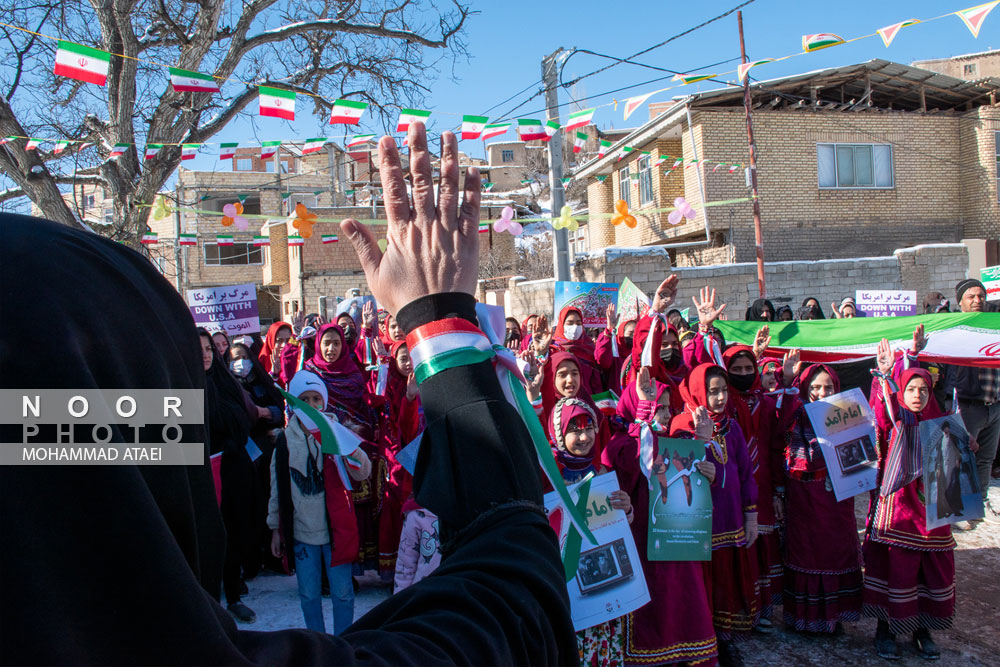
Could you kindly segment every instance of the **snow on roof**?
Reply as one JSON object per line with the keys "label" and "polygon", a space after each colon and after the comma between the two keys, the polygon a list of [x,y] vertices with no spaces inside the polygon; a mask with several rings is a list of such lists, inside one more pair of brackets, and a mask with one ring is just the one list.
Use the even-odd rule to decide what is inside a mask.
{"label": "snow on roof", "polygon": [[657,256],[668,257],[668,252],[666,248],[658,246],[625,247],[612,246],[589,251],[585,253],[578,253],[577,257],[592,259],[599,257],[604,257],[606,261],[612,261],[624,257]]}

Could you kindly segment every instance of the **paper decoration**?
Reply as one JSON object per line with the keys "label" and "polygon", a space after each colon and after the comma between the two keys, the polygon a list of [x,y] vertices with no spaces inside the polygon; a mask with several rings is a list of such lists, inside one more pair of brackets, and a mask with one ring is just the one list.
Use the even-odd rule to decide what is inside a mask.
{"label": "paper decoration", "polygon": [[545,141],[549,141],[552,137],[556,135],[560,129],[560,125],[557,121],[553,120],[548,120],[544,126],[545,136],[542,140]]}
{"label": "paper decoration", "polygon": [[408,132],[410,123],[419,122],[425,123],[431,114],[431,111],[415,109],[401,109],[400,116],[397,125],[396,131],[404,133]]}
{"label": "paper decoration", "polygon": [[234,243],[234,237],[231,235],[216,235],[216,241],[217,245],[222,246],[232,246]]}
{"label": "paper decoration", "polygon": [[877,33],[882,38],[884,45],[888,48],[895,37],[902,28],[921,22],[916,19],[910,19],[878,29]]}
{"label": "paper decoration", "polygon": [[627,156],[627,155],[635,150],[633,147],[623,146],[618,156],[617,161],[620,161]]}
{"label": "paper decoration", "polygon": [[163,147],[163,144],[147,144],[144,156],[144,160],[150,160],[156,157],[159,152]]}
{"label": "paper decoration", "polygon": [[113,148],[109,155],[109,159],[115,159],[123,155],[127,149],[131,146],[131,144],[125,143],[116,143]]}
{"label": "paper decoration", "polygon": [[360,120],[370,103],[352,100],[339,99],[334,102],[329,121],[329,124],[359,124]]}
{"label": "paper decoration", "polygon": [[355,147],[376,141],[376,134],[365,134],[363,135],[355,135],[347,142],[346,147]]}
{"label": "paper decoration", "polygon": [[171,85],[176,92],[206,92],[213,93],[220,92],[220,87],[212,76],[200,73],[172,67],[169,70]]}
{"label": "paper decoration", "polygon": [[522,225],[514,220],[514,210],[511,206],[506,206],[502,209],[500,219],[495,222],[493,226],[494,230],[499,233],[506,231],[515,236],[519,236],[523,231]]}
{"label": "paper decoration", "polygon": [[294,212],[293,227],[299,231],[300,235],[304,238],[310,238],[312,235],[312,228],[316,221],[317,214],[308,211],[307,207],[301,203],[297,203]]}
{"label": "paper decoration", "polygon": [[291,247],[304,246],[304,238],[299,235],[288,235],[288,246]]}
{"label": "paper decoration", "polygon": [[249,225],[249,221],[242,215],[244,208],[242,203],[231,203],[225,205],[223,209],[223,216],[220,222],[224,226],[231,226],[235,224],[236,228],[242,231],[248,230]]}
{"label": "paper decoration", "polygon": [[812,52],[837,45],[844,44],[845,40],[836,34],[828,33],[819,33],[815,34],[802,35],[802,47],[804,52]]}
{"label": "paper decoration", "polygon": [[54,68],[54,74],[104,86],[107,78],[111,53],[67,41],[59,40]]}
{"label": "paper decoration", "polygon": [[274,141],[266,141],[261,143],[261,147],[260,160],[267,160],[273,158],[277,152],[282,142],[279,140]]}
{"label": "paper decoration", "polygon": [[987,16],[1000,2],[1000,0],[995,1],[986,3],[969,8],[953,13],[959,17],[968,28],[976,39]]}
{"label": "paper decoration", "polygon": [[0,139],[0,145],[2,145],[10,142],[17,139],[19,137],[13,136],[7,136]]}
{"label": "paper decoration", "polygon": [[602,140],[599,142],[599,146],[598,157],[599,159],[604,157],[607,151],[611,146],[612,142],[608,140]]}
{"label": "paper decoration", "polygon": [[224,143],[220,144],[220,160],[232,159],[235,155],[236,150],[239,144],[234,142],[232,143]]}
{"label": "paper decoration", "polygon": [[637,219],[633,216],[629,214],[627,203],[623,199],[619,199],[615,206],[616,212],[611,219],[612,224],[617,226],[624,223],[628,228],[633,229],[637,226]]}
{"label": "paper decoration", "polygon": [[488,233],[490,229],[490,227],[489,223],[483,222],[481,224],[480,222],[478,229],[478,233],[482,234],[483,233]]}
{"label": "paper decoration", "polygon": [[574,139],[573,152],[576,153],[580,153],[583,149],[585,145],[588,138],[588,135],[582,132],[577,132]]}
{"label": "paper decoration", "polygon": [[697,213],[683,197],[677,197],[674,201],[675,210],[669,213],[668,218],[668,222],[672,225],[676,225],[680,223],[685,219],[692,221],[697,217]]}
{"label": "paper decoration", "polygon": [[198,241],[197,234],[191,233],[181,233],[178,238],[178,245],[183,246],[198,246]]}
{"label": "paper decoration", "polygon": [[541,140],[546,138],[546,133],[542,125],[541,121],[534,119],[517,119],[518,124],[517,131],[521,141]]}
{"label": "paper decoration", "polygon": [[568,118],[566,129],[568,132],[585,126],[591,123],[596,110],[596,108],[591,108],[589,109],[581,110],[570,114]]}
{"label": "paper decoration", "polygon": [[464,115],[462,124],[461,139],[465,140],[476,139],[480,138],[489,121],[488,117],[484,116]]}
{"label": "paper decoration", "polygon": [[607,175],[597,175],[596,178],[599,183],[603,183],[607,178]]}
{"label": "paper decoration", "polygon": [[182,144],[182,151],[181,160],[184,161],[194,159],[201,145],[200,143],[193,143],[189,144]]}
{"label": "paper decoration", "polygon": [[568,176],[560,179],[561,184],[564,186],[568,185],[572,180],[572,177]]}
{"label": "paper decoration", "polygon": [[70,142],[66,140],[60,140],[56,142],[53,151],[53,153],[57,155],[60,154],[69,146]]}
{"label": "paper decoration", "polygon": [[672,81],[678,81],[684,84],[690,84],[714,78],[719,75],[715,74],[693,75],[677,74],[672,79]]}
{"label": "paper decoration", "polygon": [[[380,239],[376,242],[378,246],[383,253],[387,251],[388,239]],[[480,224],[480,232],[482,226]]]}
{"label": "paper decoration", "polygon": [[481,138],[483,141],[492,138],[506,134],[513,123],[509,122],[503,123],[489,124],[484,127]]}
{"label": "paper decoration", "polygon": [[295,110],[296,94],[295,92],[264,86],[259,86],[259,112],[261,116],[268,116],[291,120],[295,120]]}
{"label": "paper decoration", "polygon": [[140,238],[140,243],[146,245],[152,245],[158,243],[158,234],[148,231]]}
{"label": "paper decoration", "polygon": [[570,231],[577,231],[579,224],[572,215],[572,208],[568,205],[564,205],[560,210],[560,216],[554,219],[552,225],[554,229],[566,229]]}
{"label": "paper decoration", "polygon": [[255,235],[253,238],[253,245],[257,247],[266,246],[270,246],[270,241],[269,236],[261,235]]}
{"label": "paper decoration", "polygon": [[321,240],[322,244],[338,243],[338,239],[337,235],[333,234],[325,234],[321,236]]}
{"label": "paper decoration", "polygon": [[157,195],[155,199],[154,204],[151,210],[151,216],[154,221],[158,221],[168,218],[173,211],[164,195]]}
{"label": "paper decoration", "polygon": [[322,137],[317,138],[311,138],[306,140],[303,147],[302,152],[303,155],[314,153],[322,150],[326,142],[326,138]]}
{"label": "paper decoration", "polygon": [[766,58],[738,65],[738,78],[741,83],[747,76],[747,72],[753,67],[773,62],[776,60],[772,58]]}
{"label": "paper decoration", "polygon": [[43,139],[29,138],[25,147],[25,150],[36,150]]}
{"label": "paper decoration", "polygon": [[728,172],[731,174],[736,172],[741,166],[742,165],[737,164],[733,164],[729,166]]}
{"label": "paper decoration", "polygon": [[655,93],[648,93],[643,95],[628,98],[625,102],[623,111],[624,115],[623,120],[627,120],[632,113],[645,103],[647,99]]}

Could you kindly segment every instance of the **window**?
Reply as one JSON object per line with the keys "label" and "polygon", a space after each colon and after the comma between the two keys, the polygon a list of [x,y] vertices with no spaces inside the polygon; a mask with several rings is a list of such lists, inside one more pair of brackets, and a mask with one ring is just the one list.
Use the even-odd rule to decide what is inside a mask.
{"label": "window", "polygon": [[204,243],[205,265],[262,265],[262,257],[261,248],[248,243],[237,242],[232,245],[225,245],[221,246],[216,243]]}
{"label": "window", "polygon": [[651,156],[644,156],[638,160],[639,180],[639,202],[640,206],[649,203],[653,201],[653,190]]}
{"label": "window", "polygon": [[104,222],[107,224],[113,224],[113,209],[109,208],[104,208]]}
{"label": "window", "polygon": [[963,76],[976,76],[977,72],[977,65],[974,63],[964,65],[963,70]]}
{"label": "window", "polygon": [[629,167],[624,167],[619,171],[620,199],[624,200],[629,208],[632,208],[631,194],[630,171]]}
{"label": "window", "polygon": [[501,161],[504,163],[514,162],[514,152],[511,148],[511,150],[502,150],[501,155]]}
{"label": "window", "polygon": [[894,187],[892,146],[885,144],[817,144],[819,187],[823,189],[889,189]]}
{"label": "window", "polygon": [[253,171],[253,158],[236,158],[236,171]]}
{"label": "window", "polygon": [[95,195],[86,195],[84,199],[85,203],[84,204],[86,208],[94,207],[96,202]]}

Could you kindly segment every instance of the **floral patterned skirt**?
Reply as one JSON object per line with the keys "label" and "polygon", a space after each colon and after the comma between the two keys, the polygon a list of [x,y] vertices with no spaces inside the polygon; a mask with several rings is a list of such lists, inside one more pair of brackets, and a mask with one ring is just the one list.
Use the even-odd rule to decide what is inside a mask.
{"label": "floral patterned skirt", "polygon": [[623,660],[624,649],[622,637],[622,618],[618,618],[586,629],[577,633],[577,642],[581,667],[621,667]]}

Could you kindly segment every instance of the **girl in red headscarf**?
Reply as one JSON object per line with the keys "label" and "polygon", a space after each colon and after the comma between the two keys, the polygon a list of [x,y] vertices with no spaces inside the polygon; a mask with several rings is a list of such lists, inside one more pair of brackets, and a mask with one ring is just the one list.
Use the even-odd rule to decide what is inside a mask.
{"label": "girl in red headscarf", "polygon": [[554,434],[551,429],[551,416],[556,403],[563,398],[576,398],[586,403],[596,412],[598,421],[598,430],[596,451],[598,456],[610,437],[610,432],[606,421],[583,384],[582,363],[570,352],[554,352],[539,369],[536,377],[527,388],[528,397],[532,400],[541,422],[546,428],[550,442],[554,442]]}
{"label": "girl in red headscarf", "polygon": [[[940,652],[930,635],[930,629],[941,630],[952,627],[955,604],[954,540],[950,524],[928,530],[924,496],[928,492],[923,483],[923,459],[918,426],[921,421],[941,417],[942,413],[932,392],[933,384],[930,374],[921,368],[904,368],[903,357],[893,362],[893,352],[884,338],[879,347],[878,366],[884,378],[891,373],[899,391],[889,393],[884,382],[873,382],[871,404],[876,416],[879,451],[880,487],[872,496],[864,547],[865,566],[864,609],[866,616],[877,617],[876,648],[881,657],[894,659],[900,656],[895,639],[897,634],[911,632],[917,648],[924,658],[939,658]],[[924,347],[922,326],[914,335],[914,356]]]}
{"label": "girl in red headscarf", "polygon": [[842,621],[856,621],[860,619],[862,574],[853,498],[837,501],[821,449],[811,423],[804,409],[804,403],[834,395],[840,391],[839,377],[828,365],[814,364],[802,371],[795,382],[799,392],[790,428],[787,432],[785,498],[786,543],[784,593],[784,623],[800,632],[835,633]]}
{"label": "girl in red headscarf", "polygon": [[568,352],[574,355],[579,362],[584,391],[590,396],[601,393],[605,390],[601,376],[600,369],[595,359],[596,344],[585,335],[582,312],[579,308],[567,306],[560,312],[558,324],[554,332],[552,346],[554,350]]}
{"label": "girl in red headscarf", "polygon": [[607,328],[601,331],[595,343],[595,360],[604,377],[604,385],[621,397],[622,392],[621,371],[626,359],[630,357],[633,345],[633,338],[637,323],[634,319],[621,321],[616,329],[614,325],[615,312],[614,305],[609,305],[607,312]]}
{"label": "girl in red headscarf", "polygon": [[282,348],[292,339],[293,334],[291,325],[286,322],[278,321],[271,325],[266,336],[263,347],[259,354],[258,359],[263,367],[272,377],[277,378],[280,371],[280,357]]}
{"label": "girl in red headscarf", "polygon": [[702,364],[694,368],[679,388],[687,410],[672,419],[670,432],[672,437],[698,437],[693,414],[700,408],[707,410],[713,426],[706,459],[716,465],[715,481],[711,486],[713,507],[712,530],[712,558],[711,565],[713,622],[719,642],[719,655],[721,663],[740,662],[740,656],[734,642],[749,638],[751,630],[758,623],[759,615],[756,563],[750,551],[757,537],[757,489],[745,438],[737,421],[729,417],[728,377],[724,369],[714,364]]}
{"label": "girl in red headscarf", "polygon": [[538,314],[529,314],[523,321],[521,325],[521,341],[518,352],[527,352],[531,347],[536,323],[538,319]]}

